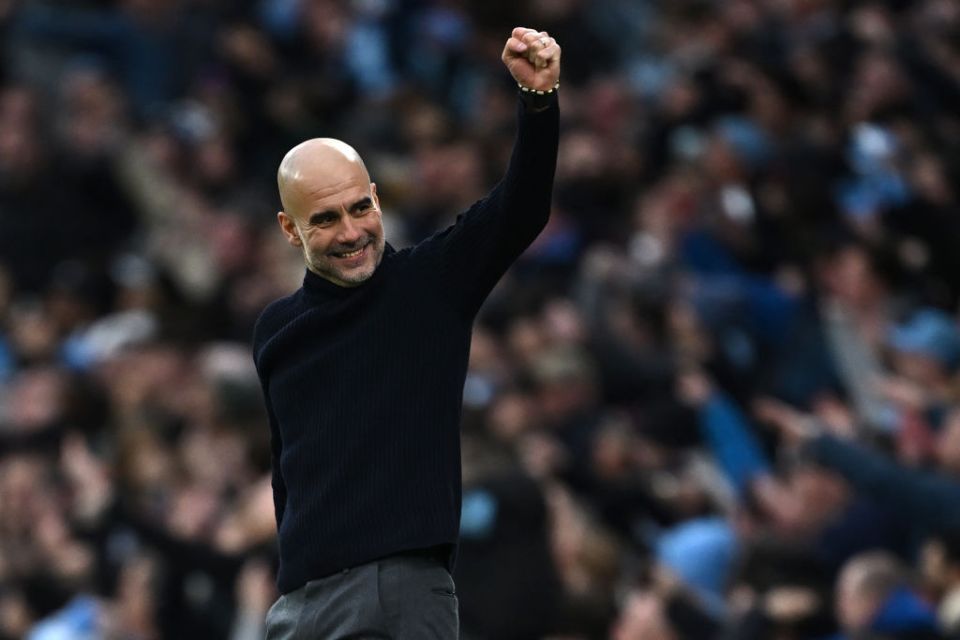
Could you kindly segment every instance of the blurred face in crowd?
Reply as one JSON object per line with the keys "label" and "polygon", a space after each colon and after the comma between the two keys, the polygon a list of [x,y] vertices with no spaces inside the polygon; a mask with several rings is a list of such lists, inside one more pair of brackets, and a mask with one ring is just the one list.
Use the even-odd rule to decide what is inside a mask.
{"label": "blurred face in crowd", "polygon": [[950,587],[954,578],[953,569],[948,559],[945,547],[942,541],[936,538],[930,538],[925,541],[921,550],[920,563],[920,573],[926,586],[938,594]]}
{"label": "blurred face in crowd", "polygon": [[848,567],[841,575],[837,583],[836,600],[837,618],[843,628],[849,631],[856,631],[867,627],[876,610],[880,603],[863,589],[863,573],[856,567]]}
{"label": "blurred face in crowd", "polygon": [[646,591],[637,591],[630,596],[619,618],[616,623],[611,637],[615,640],[676,640],[676,636],[673,632],[666,618],[663,601],[659,596],[652,592]]}
{"label": "blurred face in crowd", "polygon": [[278,183],[284,208],[277,216],[282,230],[290,245],[302,249],[307,267],[316,274],[340,286],[350,287],[359,285],[372,276],[383,255],[385,242],[381,213],[375,185],[371,183],[366,168],[356,151],[340,141],[329,139],[314,139],[292,149],[283,160],[278,175]]}
{"label": "blurred face in crowd", "polygon": [[840,573],[836,586],[836,610],[837,620],[847,633],[855,633],[867,629],[884,601],[897,585],[902,582],[902,571],[896,558],[884,552],[867,552],[850,559]]}
{"label": "blurred face in crowd", "polygon": [[850,497],[848,485],[838,476],[811,465],[801,465],[792,470],[790,477],[790,487],[802,507],[796,515],[796,520],[790,523],[791,528],[806,532],[818,531],[845,508]]}
{"label": "blurred face in crowd", "polygon": [[843,302],[856,308],[867,307],[875,303],[883,294],[883,287],[872,267],[869,257],[864,250],[858,247],[850,247],[840,251],[829,263],[823,275],[826,286],[830,293]]}
{"label": "blurred face in crowd", "polygon": [[955,475],[960,474],[960,409],[955,409],[949,413],[938,435],[935,455],[942,470]]}
{"label": "blurred face in crowd", "polygon": [[23,371],[13,379],[10,391],[11,400],[8,404],[6,420],[12,428],[23,430],[41,429],[52,424],[62,416],[68,381],[60,370],[50,367],[37,367]]}

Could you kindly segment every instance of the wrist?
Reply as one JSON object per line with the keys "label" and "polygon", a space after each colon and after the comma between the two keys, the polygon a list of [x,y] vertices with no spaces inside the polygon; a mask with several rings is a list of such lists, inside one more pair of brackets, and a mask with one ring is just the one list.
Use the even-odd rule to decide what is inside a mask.
{"label": "wrist", "polygon": [[556,102],[558,90],[560,85],[558,80],[551,89],[545,90],[539,90],[527,87],[518,82],[518,93],[527,110],[535,112],[542,111],[548,108]]}

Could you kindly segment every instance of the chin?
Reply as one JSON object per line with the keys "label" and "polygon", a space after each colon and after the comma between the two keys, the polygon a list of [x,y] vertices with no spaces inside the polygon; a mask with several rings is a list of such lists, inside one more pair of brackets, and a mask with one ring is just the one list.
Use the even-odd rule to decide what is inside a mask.
{"label": "chin", "polygon": [[335,271],[331,273],[337,280],[345,286],[356,286],[363,283],[372,277],[375,272],[377,265],[372,264],[361,269],[355,269],[348,272],[339,271]]}
{"label": "chin", "polygon": [[371,271],[352,275],[349,277],[345,277],[341,276],[340,279],[346,286],[356,286],[361,284],[371,278],[374,272],[372,269]]}

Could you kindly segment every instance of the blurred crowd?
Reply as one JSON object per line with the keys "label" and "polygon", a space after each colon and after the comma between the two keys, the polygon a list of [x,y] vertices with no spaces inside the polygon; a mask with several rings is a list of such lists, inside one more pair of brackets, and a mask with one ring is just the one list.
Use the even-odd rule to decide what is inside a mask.
{"label": "blurred crowd", "polygon": [[264,613],[277,596],[268,427],[248,347],[253,323],[266,303],[299,287],[303,257],[286,245],[276,226],[275,170],[286,149],[309,136],[335,136],[357,146],[378,186],[389,242],[406,247],[444,226],[491,187],[505,168],[515,127],[516,92],[498,57],[511,27],[547,29],[563,46],[562,137],[552,218],[546,230],[494,291],[476,325],[464,398],[462,540],[456,572],[464,640],[949,640],[960,632],[960,0],[516,0],[511,3],[446,0],[0,0],[0,638],[42,640],[250,639],[262,637]]}

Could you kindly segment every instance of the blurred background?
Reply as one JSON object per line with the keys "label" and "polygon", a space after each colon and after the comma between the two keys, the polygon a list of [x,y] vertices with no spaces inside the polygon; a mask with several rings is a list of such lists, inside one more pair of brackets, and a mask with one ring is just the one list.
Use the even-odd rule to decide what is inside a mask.
{"label": "blurred background", "polygon": [[404,247],[429,235],[486,192],[503,172],[515,129],[516,91],[498,57],[512,26],[546,29],[563,45],[562,139],[551,223],[488,299],[475,328],[463,411],[464,506],[457,578],[464,640],[906,640],[960,639],[960,0],[524,0],[480,2],[461,0],[0,0],[0,639],[259,639],[265,612],[274,599],[274,522],[269,475],[269,432],[249,351],[252,323],[266,303],[299,287],[303,261],[277,230],[275,170],[286,149],[309,136],[336,136],[358,147],[379,187],[389,242]]}

